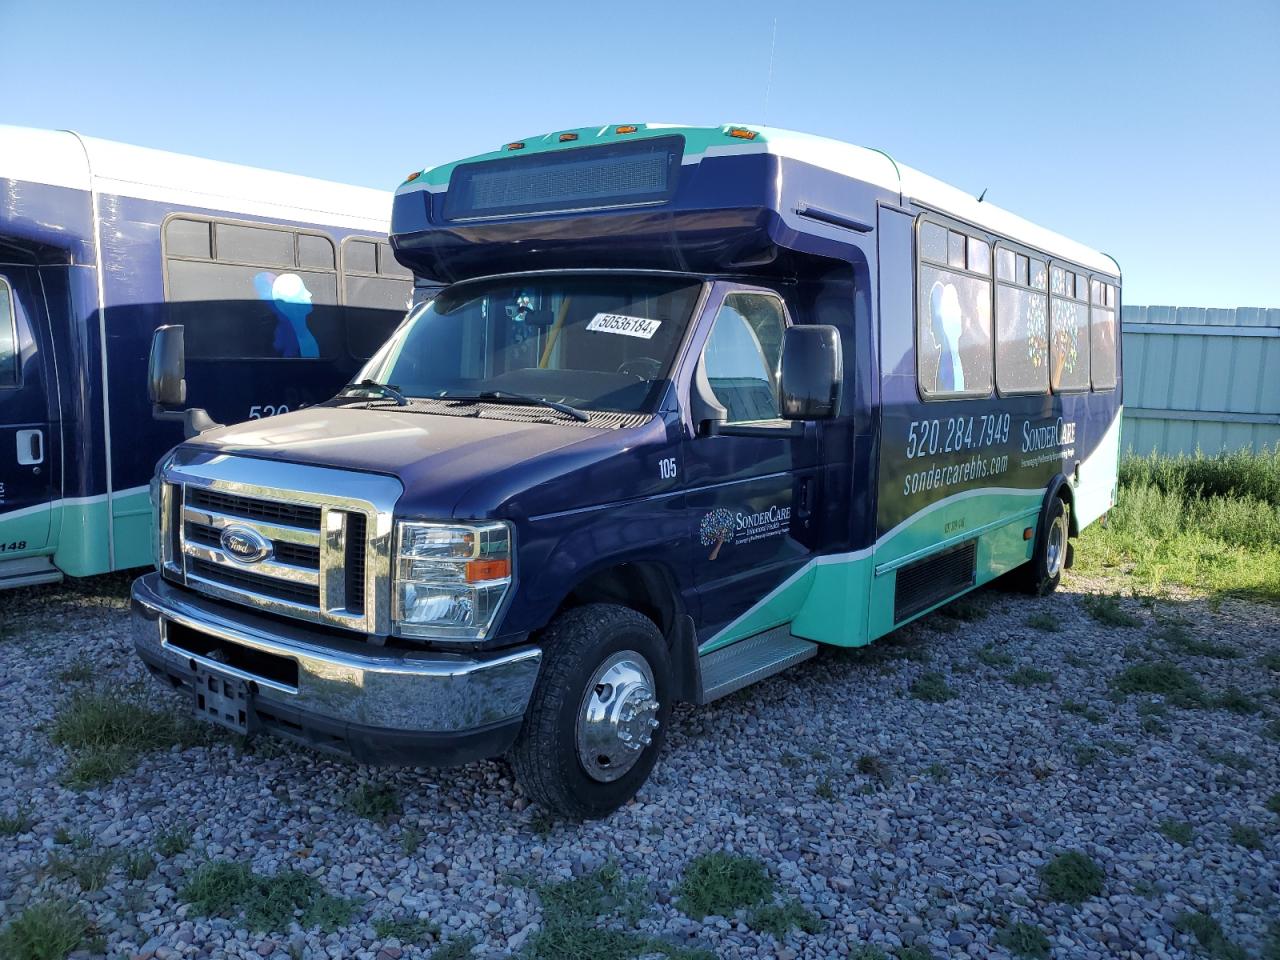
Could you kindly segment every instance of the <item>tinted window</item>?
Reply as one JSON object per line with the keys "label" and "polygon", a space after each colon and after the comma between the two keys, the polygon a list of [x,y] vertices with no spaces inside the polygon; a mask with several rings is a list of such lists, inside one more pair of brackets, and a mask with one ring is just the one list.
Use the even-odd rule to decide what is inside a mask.
{"label": "tinted window", "polygon": [[971,237],[968,240],[968,270],[989,275],[991,271],[990,258],[990,247],[985,241]]}
{"label": "tinted window", "polygon": [[326,237],[304,234],[299,234],[297,239],[298,247],[298,266],[305,268],[312,268],[328,270],[335,270],[335,257],[333,243]]}
{"label": "tinted window", "polygon": [[1115,388],[1116,383],[1116,335],[1115,312],[1110,308],[1095,306],[1090,311],[1091,373],[1093,388],[1102,390]]}
{"label": "tinted window", "polygon": [[737,293],[729,295],[717,313],[711,333],[704,349],[704,368],[713,393],[728,412],[730,422],[776,419],[779,415],[777,400],[777,381],[785,322],[781,303],[775,297],[757,294]]}
{"label": "tinted window", "polygon": [[212,257],[211,234],[211,224],[206,221],[198,221],[182,219],[174,219],[169,221],[165,228],[165,243],[167,255],[179,257],[191,257],[207,259]]}
{"label": "tinted window", "polygon": [[209,262],[171,260],[168,265],[170,322],[186,324],[185,345],[189,359],[270,358],[331,358],[345,353],[337,306],[336,274],[312,271],[282,270]]}
{"label": "tinted window", "polygon": [[397,261],[390,245],[382,242],[379,246],[379,273],[383,275],[406,279],[412,279],[414,274]]}
{"label": "tinted window", "polygon": [[277,266],[293,266],[295,262],[294,247],[294,233],[287,231],[222,223],[217,223],[215,232],[216,246],[215,254],[218,260]]}
{"label": "tinted window", "polygon": [[1051,336],[1050,357],[1051,383],[1054,391],[1072,391],[1087,390],[1090,384],[1089,359],[1088,307],[1083,304],[1054,295],[1051,299]]}
{"label": "tinted window", "polygon": [[999,248],[996,253],[997,273],[997,278],[1004,281],[1013,282],[1014,280],[1015,262],[1016,258],[1014,252],[1006,248]]}
{"label": "tinted window", "polygon": [[997,290],[996,317],[997,321],[996,382],[1000,393],[1046,393],[1049,386],[1047,299],[1044,294],[1000,283]]}
{"label": "tinted window", "polygon": [[344,270],[349,272],[376,274],[376,243],[369,241],[353,240],[347,239],[343,245]]}
{"label": "tinted window", "polygon": [[917,352],[919,384],[924,395],[930,397],[963,396],[981,396],[990,393],[992,378],[990,281],[922,264],[919,269]]}
{"label": "tinted window", "polygon": [[926,221],[921,224],[919,232],[920,244],[920,254],[922,258],[943,264],[947,263],[947,232],[945,228],[933,222]]}
{"label": "tinted window", "polygon": [[19,373],[18,349],[15,310],[11,290],[5,278],[0,277],[0,387],[11,387],[18,385]]}
{"label": "tinted window", "polygon": [[1047,286],[1047,268],[1045,262],[1035,258],[1031,258],[1029,262],[1029,285],[1034,288],[1040,290],[1045,290]]}
{"label": "tinted window", "polygon": [[966,244],[964,235],[953,231],[948,236],[948,265],[962,269],[966,266]]}

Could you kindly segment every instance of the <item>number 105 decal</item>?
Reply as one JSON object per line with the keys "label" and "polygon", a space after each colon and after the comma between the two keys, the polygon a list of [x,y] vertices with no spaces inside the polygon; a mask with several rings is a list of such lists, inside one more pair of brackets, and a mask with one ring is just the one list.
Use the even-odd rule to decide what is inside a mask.
{"label": "number 105 decal", "polygon": [[924,456],[982,449],[1007,442],[1010,431],[1010,413],[912,421],[908,430],[906,456],[909,460]]}

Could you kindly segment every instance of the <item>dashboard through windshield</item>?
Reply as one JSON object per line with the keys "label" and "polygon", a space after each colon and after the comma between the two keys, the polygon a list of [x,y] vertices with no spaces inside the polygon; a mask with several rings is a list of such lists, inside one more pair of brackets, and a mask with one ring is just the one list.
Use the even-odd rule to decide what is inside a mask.
{"label": "dashboard through windshield", "polygon": [[659,277],[607,273],[586,275],[545,275],[489,279],[455,285],[412,314],[368,364],[360,377],[395,386],[405,396],[473,398],[485,395],[517,395],[561,402],[586,410],[651,412],[669,372],[698,300],[702,282],[686,277]]}

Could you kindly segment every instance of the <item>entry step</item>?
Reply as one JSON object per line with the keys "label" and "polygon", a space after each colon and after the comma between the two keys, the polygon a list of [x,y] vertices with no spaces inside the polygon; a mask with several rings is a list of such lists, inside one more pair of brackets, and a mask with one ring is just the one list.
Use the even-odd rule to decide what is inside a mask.
{"label": "entry step", "polygon": [[63,579],[63,575],[53,564],[51,558],[47,556],[0,561],[0,590],[12,588],[59,582]]}
{"label": "entry step", "polygon": [[818,644],[792,636],[788,627],[784,626],[742,640],[701,657],[700,662],[702,685],[701,703],[707,703],[735,692],[757,681],[764,679],[816,655]]}

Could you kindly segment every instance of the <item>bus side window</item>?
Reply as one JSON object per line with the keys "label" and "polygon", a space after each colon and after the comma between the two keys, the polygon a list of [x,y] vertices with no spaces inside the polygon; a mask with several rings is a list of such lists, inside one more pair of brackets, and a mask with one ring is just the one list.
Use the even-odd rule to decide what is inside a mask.
{"label": "bus side window", "polygon": [[1092,383],[1095,390],[1113,390],[1117,384],[1116,329],[1113,286],[1103,281],[1093,280],[1091,288],[1090,327],[1091,369]]}
{"label": "bus side window", "polygon": [[1044,268],[1043,261],[1018,254],[1004,246],[997,250],[996,340],[996,385],[1001,395],[1046,394],[1049,388],[1049,349],[1047,296],[1042,292]]}
{"label": "bus side window", "polygon": [[729,423],[778,419],[779,415],[777,392],[785,319],[782,304],[777,298],[761,294],[735,293],[728,295],[717,313],[703,353],[706,375],[717,400],[727,409]]}
{"label": "bus side window", "polygon": [[933,398],[988,397],[992,386],[991,295],[992,257],[988,242],[953,230],[949,231],[943,260],[941,244],[936,238],[940,225],[925,220],[920,226],[917,309],[917,375],[922,396]]}
{"label": "bus side window", "polygon": [[1054,392],[1076,392],[1088,390],[1090,386],[1090,349],[1088,292],[1086,278],[1053,263],[1050,267],[1050,363],[1051,385]]}
{"label": "bus side window", "polygon": [[12,292],[8,282],[4,277],[0,275],[0,388],[13,387],[19,385],[19,364],[16,319]]}

